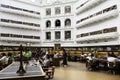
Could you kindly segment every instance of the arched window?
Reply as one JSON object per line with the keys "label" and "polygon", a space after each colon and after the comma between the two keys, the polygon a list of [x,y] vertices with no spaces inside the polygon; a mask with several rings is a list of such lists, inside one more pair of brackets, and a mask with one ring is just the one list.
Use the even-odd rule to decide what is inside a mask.
{"label": "arched window", "polygon": [[46,20],[46,25],[47,29],[49,27],[51,27],[51,21],[49,20],[47,22]]}
{"label": "arched window", "polygon": [[66,19],[65,22],[65,26],[71,26],[71,20],[70,19]]}
{"label": "arched window", "polygon": [[56,20],[55,23],[55,27],[60,27],[61,25],[61,21],[60,20]]}

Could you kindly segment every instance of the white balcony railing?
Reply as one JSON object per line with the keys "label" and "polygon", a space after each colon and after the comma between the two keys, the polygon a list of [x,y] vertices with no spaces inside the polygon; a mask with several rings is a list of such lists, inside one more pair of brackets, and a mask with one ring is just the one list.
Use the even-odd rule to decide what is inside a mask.
{"label": "white balcony railing", "polygon": [[58,28],[57,26],[57,28],[55,27],[49,27],[44,29],[44,31],[53,30],[70,30],[75,29],[73,27],[69,26],[65,27],[67,26],[62,27],[64,26]]}
{"label": "white balcony railing", "polygon": [[61,42],[63,40],[59,39],[54,39],[53,42]]}
{"label": "white balcony railing", "polygon": [[61,27],[52,27],[48,28],[45,28],[45,30],[61,30],[63,28]]}
{"label": "white balcony railing", "polygon": [[3,26],[7,27],[20,28],[25,29],[36,30],[40,30],[40,27],[32,26],[25,25],[21,24],[16,24],[12,23],[0,22],[0,25]]}
{"label": "white balcony railing", "polygon": [[68,30],[69,28],[70,30],[75,28],[71,27],[73,26],[66,26],[61,29],[67,30],[66,29]]}
{"label": "white balcony railing", "polygon": [[0,40],[3,41],[13,41],[17,42],[15,41],[24,42],[32,42],[37,43],[41,41],[38,39],[29,39],[21,38],[17,38],[5,37],[0,37]]}
{"label": "white balcony railing", "polygon": [[107,1],[105,0],[92,0],[90,1],[83,6],[79,8],[76,12],[76,14],[79,14],[85,11],[86,11],[91,8],[96,6],[97,5],[98,5],[104,1]]}
{"label": "white balcony railing", "polygon": [[69,43],[74,42],[74,40],[70,38],[68,39],[64,39],[63,42],[68,42],[66,43],[71,42]]}
{"label": "white balcony railing", "polygon": [[51,43],[53,41],[51,39],[47,40],[46,39],[42,42],[47,43]]}
{"label": "white balcony railing", "polygon": [[52,43],[56,42],[67,43],[75,42],[74,41],[73,39],[54,39],[52,40],[44,40],[44,43],[49,43],[54,42]]}
{"label": "white balcony railing", "polygon": [[63,43],[73,43],[75,41],[72,39],[55,39],[51,40],[45,40],[42,42],[47,43],[52,43],[50,42],[54,43],[58,42]]}
{"label": "white balcony railing", "polygon": [[90,24],[99,22],[109,19],[113,17],[115,17],[119,15],[119,11],[117,10],[112,10],[112,11],[101,14],[102,15],[95,16],[91,18],[89,18],[89,19],[79,23],[76,25],[76,28],[80,28]]}
{"label": "white balcony railing", "polygon": [[21,15],[31,17],[36,18],[40,18],[40,15],[31,13],[26,12],[17,10],[6,8],[0,7],[0,11],[3,12],[11,13]]}
{"label": "white balcony railing", "polygon": [[52,39],[46,40],[46,39],[42,42],[46,43],[57,42],[61,42],[63,40],[59,39]]}
{"label": "white balcony railing", "polygon": [[85,42],[90,41],[103,40],[105,40],[114,39],[119,37],[119,33],[117,32],[110,32],[112,33],[108,33],[96,35],[84,37],[81,37],[75,40],[78,42],[84,42],[87,41]]}

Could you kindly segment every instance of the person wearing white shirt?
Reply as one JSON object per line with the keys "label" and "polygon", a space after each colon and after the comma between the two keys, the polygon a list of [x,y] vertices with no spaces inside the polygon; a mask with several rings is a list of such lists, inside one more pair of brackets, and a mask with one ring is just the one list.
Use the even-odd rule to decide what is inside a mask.
{"label": "person wearing white shirt", "polygon": [[91,53],[89,53],[87,57],[86,58],[86,59],[91,60],[93,60],[95,58],[93,54]]}
{"label": "person wearing white shirt", "polygon": [[108,57],[107,60],[109,62],[115,62],[117,59],[118,58],[112,57]]}
{"label": "person wearing white shirt", "polygon": [[118,60],[112,51],[112,54],[108,54],[107,60],[108,62],[108,68],[110,66],[109,63],[109,62],[113,62],[114,63],[114,67],[117,60]]}
{"label": "person wearing white shirt", "polygon": [[111,53],[112,54],[108,53],[107,60],[109,62],[115,62],[117,59],[113,52]]}
{"label": "person wearing white shirt", "polygon": [[43,66],[48,67],[50,66],[50,59],[48,55],[46,55],[46,57],[43,62]]}
{"label": "person wearing white shirt", "polygon": [[6,64],[8,64],[8,57],[4,54],[6,53],[3,53],[1,59],[0,57],[0,61],[5,65]]}
{"label": "person wearing white shirt", "polygon": [[45,59],[49,53],[48,52],[47,50],[45,54],[42,58]]}
{"label": "person wearing white shirt", "polygon": [[56,52],[54,55],[54,58],[58,58],[59,57],[59,53]]}

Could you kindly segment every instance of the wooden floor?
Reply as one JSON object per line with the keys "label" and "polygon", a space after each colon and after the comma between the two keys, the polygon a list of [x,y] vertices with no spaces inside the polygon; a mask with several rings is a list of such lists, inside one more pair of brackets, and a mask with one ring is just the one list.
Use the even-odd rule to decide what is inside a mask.
{"label": "wooden floor", "polygon": [[120,75],[117,75],[109,74],[106,72],[95,72],[86,70],[85,63],[73,62],[69,62],[69,64],[68,62],[69,66],[65,67],[60,66],[62,67],[57,67],[55,71],[54,79],[51,80],[120,80]]}

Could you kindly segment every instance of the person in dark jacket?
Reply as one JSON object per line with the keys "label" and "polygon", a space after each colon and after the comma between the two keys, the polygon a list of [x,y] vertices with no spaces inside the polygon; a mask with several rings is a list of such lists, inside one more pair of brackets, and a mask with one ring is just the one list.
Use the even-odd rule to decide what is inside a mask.
{"label": "person in dark jacket", "polygon": [[67,54],[64,48],[63,50],[63,66],[69,65],[67,63]]}

